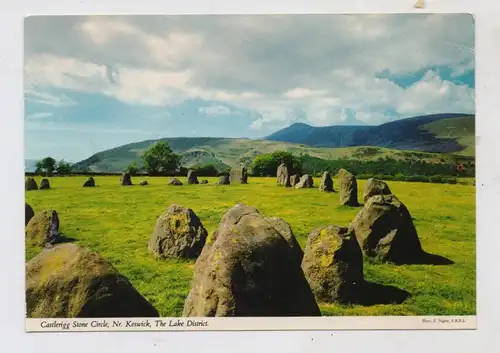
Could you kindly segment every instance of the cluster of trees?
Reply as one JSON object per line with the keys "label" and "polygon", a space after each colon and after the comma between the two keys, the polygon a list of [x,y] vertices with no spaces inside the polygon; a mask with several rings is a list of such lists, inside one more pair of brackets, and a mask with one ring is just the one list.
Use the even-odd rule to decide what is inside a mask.
{"label": "cluster of trees", "polygon": [[303,156],[298,157],[289,152],[283,151],[279,151],[268,154],[258,155],[253,161],[251,165],[252,175],[257,176],[262,176],[266,177],[271,176],[276,176],[276,172],[279,165],[283,163],[287,166],[290,174],[301,174],[303,171]]}
{"label": "cluster of trees", "polygon": [[58,163],[53,157],[46,157],[36,162],[36,167],[35,174],[42,174],[46,176],[51,176],[55,173],[59,175],[66,175],[71,174],[72,170],[72,165],[61,159]]}
{"label": "cluster of trees", "polygon": [[340,168],[344,168],[361,178],[365,177],[384,176],[384,179],[393,179],[397,176],[399,180],[418,181],[412,179],[418,179],[421,181],[428,181],[432,177],[435,182],[440,182],[447,177],[473,177],[475,174],[475,165],[474,161],[465,159],[459,163],[442,161],[438,163],[432,163],[421,160],[398,160],[388,157],[389,156],[373,160],[355,160],[349,159],[327,160],[315,157],[305,154],[295,156],[288,152],[275,152],[268,154],[260,155],[255,158],[252,164],[252,174],[256,176],[276,176],[276,170],[281,163],[285,163],[288,167],[291,174],[296,174],[305,173],[318,176],[325,171],[336,174]]}

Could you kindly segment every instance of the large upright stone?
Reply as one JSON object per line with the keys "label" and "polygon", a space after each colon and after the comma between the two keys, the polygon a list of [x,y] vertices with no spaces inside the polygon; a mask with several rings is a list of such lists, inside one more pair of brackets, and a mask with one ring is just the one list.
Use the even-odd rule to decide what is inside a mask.
{"label": "large upright stone", "polygon": [[359,205],[357,197],[357,183],[356,179],[353,174],[342,168],[338,172],[337,176],[338,182],[338,186],[340,190],[340,205],[351,206],[355,207]]}
{"label": "large upright stone", "polygon": [[25,227],[34,215],[34,211],[30,205],[26,203],[25,204]]}
{"label": "large upright stone", "polygon": [[292,175],[291,174],[290,179],[289,177],[291,187],[295,187],[300,181],[300,175],[296,174]]}
{"label": "large upright stone", "polygon": [[148,249],[156,259],[175,258],[196,258],[200,253],[205,243],[207,233],[200,220],[192,210],[175,204],[169,207],[166,212],[161,215],[157,221],[154,231],[151,236],[148,245]]}
{"label": "large upright stone", "polygon": [[89,177],[88,178],[83,185],[83,187],[95,187],[95,181],[93,177],[91,176]]}
{"label": "large upright stone", "polygon": [[199,184],[199,183],[196,172],[193,170],[189,170],[187,174],[187,184]]}
{"label": "large upright stone", "polygon": [[25,189],[26,191],[33,190],[38,190],[38,185],[35,179],[31,177],[27,177],[25,181]]}
{"label": "large upright stone", "polygon": [[236,166],[231,169],[229,177],[231,186],[232,185],[241,184],[247,184],[247,182],[248,176],[246,167],[243,165],[238,165],[240,166]]}
{"label": "large upright stone", "polygon": [[393,195],[376,195],[369,198],[363,208],[354,219],[351,224],[362,250],[366,256],[396,263],[411,263],[417,259],[422,255],[422,250],[420,241],[410,213],[404,204]]}
{"label": "large upright stone", "polygon": [[109,263],[97,254],[73,244],[62,244],[42,252],[25,264],[26,274],[26,309],[28,318],[105,318],[122,317],[126,318],[137,317],[159,317],[158,312],[133,286],[126,277],[122,275]]}
{"label": "large upright stone", "polygon": [[314,183],[312,176],[306,174],[301,177],[299,182],[295,185],[295,188],[312,188]]}
{"label": "large upright stone", "polygon": [[320,311],[297,258],[297,252],[281,232],[281,226],[261,215],[255,208],[239,204],[224,214],[217,229],[207,238],[207,242],[196,262],[190,291],[184,306],[183,316],[268,316],[272,317],[289,316],[320,316]]}
{"label": "large upright stone", "polygon": [[356,292],[363,283],[363,258],[362,253],[353,231],[345,227],[341,227],[334,225],[330,225],[325,227],[321,227],[314,230],[309,234],[302,263],[302,268],[311,288],[317,299],[326,302],[348,302],[356,297]]}
{"label": "large upright stone", "polygon": [[54,244],[60,239],[59,228],[59,220],[57,212],[53,210],[45,210],[34,215],[29,221],[26,227],[25,237],[27,246],[48,246]]}
{"label": "large upright stone", "polygon": [[333,181],[328,171],[325,171],[322,175],[321,181],[320,183],[319,190],[325,192],[334,192]]}
{"label": "large upright stone", "polygon": [[365,203],[367,202],[369,198],[375,195],[388,195],[392,194],[392,193],[387,184],[383,181],[378,179],[371,178],[367,180],[367,182],[365,186],[363,198]]}
{"label": "large upright stone", "polygon": [[292,251],[294,252],[298,263],[300,265],[304,255],[303,251],[300,246],[293,233],[291,226],[280,217],[265,217],[266,220],[271,223],[274,228],[278,231],[287,242]]}
{"label": "large upright stone", "polygon": [[46,189],[50,189],[50,183],[48,179],[45,178],[41,180],[40,185],[40,190]]}
{"label": "large upright stone", "polygon": [[123,173],[120,180],[121,180],[121,185],[124,186],[131,186],[132,184],[131,177],[129,173]]}
{"label": "large upright stone", "polygon": [[230,180],[229,175],[225,174],[220,176],[219,177],[217,184],[220,185],[228,185],[230,184]]}
{"label": "large upright stone", "polygon": [[281,163],[283,164],[280,164],[277,170],[277,185],[282,186],[289,187],[291,186],[289,176],[288,168],[285,163]]}

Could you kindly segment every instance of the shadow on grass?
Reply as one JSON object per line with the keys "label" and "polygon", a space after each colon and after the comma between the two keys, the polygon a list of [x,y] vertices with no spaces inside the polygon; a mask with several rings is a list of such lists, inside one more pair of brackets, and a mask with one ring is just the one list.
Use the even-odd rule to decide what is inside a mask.
{"label": "shadow on grass", "polygon": [[365,283],[360,284],[350,301],[351,304],[356,304],[366,306],[370,306],[380,304],[402,304],[410,295],[410,293],[402,289],[389,285],[385,285],[367,281],[363,282]]}
{"label": "shadow on grass", "polygon": [[73,238],[62,233],[60,233],[56,240],[53,243],[52,241],[52,245],[55,245],[64,243],[68,243],[76,241],[78,239]]}
{"label": "shadow on grass", "polygon": [[424,265],[450,265],[454,264],[454,261],[440,255],[427,253],[428,252],[423,251],[420,255],[416,257],[407,263],[401,263],[399,264],[419,265],[417,264]]}

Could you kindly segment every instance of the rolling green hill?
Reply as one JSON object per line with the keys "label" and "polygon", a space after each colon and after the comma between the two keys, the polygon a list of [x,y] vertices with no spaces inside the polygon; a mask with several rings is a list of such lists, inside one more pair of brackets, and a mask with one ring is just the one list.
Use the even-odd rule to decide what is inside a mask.
{"label": "rolling green hill", "polygon": [[[186,167],[204,164],[213,164],[220,170],[227,169],[237,163],[249,164],[257,155],[285,150],[297,155],[301,153],[327,160],[346,158],[360,160],[369,160],[387,156],[397,160],[421,160],[429,162],[436,162],[453,159],[451,155],[436,153],[429,153],[413,151],[406,151],[375,147],[363,147],[328,148],[312,147],[299,144],[262,140],[219,138],[165,138],[160,141],[167,141],[175,153],[182,155],[182,165]],[[75,168],[82,170],[88,169],[94,172],[122,172],[131,162],[136,161],[138,165],[142,165],[141,160],[142,153],[150,146],[159,140],[148,140],[129,144],[97,153],[89,158],[75,164]]]}

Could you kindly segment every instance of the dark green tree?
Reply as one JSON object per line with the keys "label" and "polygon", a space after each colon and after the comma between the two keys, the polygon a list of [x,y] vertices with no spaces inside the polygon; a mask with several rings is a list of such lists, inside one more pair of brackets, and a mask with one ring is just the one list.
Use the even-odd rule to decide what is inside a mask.
{"label": "dark green tree", "polygon": [[56,161],[54,158],[50,157],[46,157],[36,163],[36,172],[45,174],[45,176],[52,176],[56,166]]}
{"label": "dark green tree", "polygon": [[126,171],[128,173],[131,175],[136,175],[138,171],[137,163],[134,160],[132,163],[127,166]]}
{"label": "dark green tree", "polygon": [[55,168],[56,173],[59,175],[67,175],[71,174],[72,170],[72,168],[71,164],[66,162],[62,159],[57,163],[57,164]]}
{"label": "dark green tree", "polygon": [[146,171],[151,175],[165,175],[174,174],[180,164],[180,156],[174,154],[169,145],[167,141],[160,141],[151,146],[148,150],[145,151],[142,157]]}

